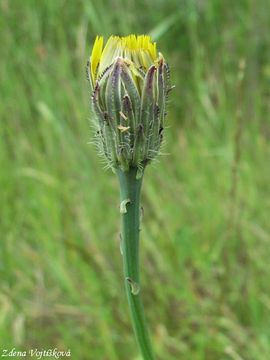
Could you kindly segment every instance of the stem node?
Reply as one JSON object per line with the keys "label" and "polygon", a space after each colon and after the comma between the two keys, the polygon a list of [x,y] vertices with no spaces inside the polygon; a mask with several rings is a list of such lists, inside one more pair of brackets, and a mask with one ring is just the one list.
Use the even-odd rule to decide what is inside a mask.
{"label": "stem node", "polygon": [[127,199],[123,200],[120,204],[120,213],[123,214],[127,213],[127,204],[129,204],[131,202],[130,199]]}

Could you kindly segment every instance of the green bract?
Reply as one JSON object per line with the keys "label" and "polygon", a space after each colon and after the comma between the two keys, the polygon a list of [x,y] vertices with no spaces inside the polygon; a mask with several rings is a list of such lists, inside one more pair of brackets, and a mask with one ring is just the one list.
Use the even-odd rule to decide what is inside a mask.
{"label": "green bract", "polygon": [[[168,66],[160,53],[155,60],[155,44],[151,43],[149,37],[143,36],[132,36],[123,38],[111,37],[102,52],[103,38],[97,38],[88,67],[90,81],[92,88],[92,96],[91,101],[94,114],[95,137],[100,152],[106,159],[109,167],[126,171],[132,167],[138,168],[140,173],[149,162],[157,156],[163,139],[164,120],[166,113],[166,105],[167,95],[170,89]],[[106,68],[99,69],[100,63],[106,63]]]}

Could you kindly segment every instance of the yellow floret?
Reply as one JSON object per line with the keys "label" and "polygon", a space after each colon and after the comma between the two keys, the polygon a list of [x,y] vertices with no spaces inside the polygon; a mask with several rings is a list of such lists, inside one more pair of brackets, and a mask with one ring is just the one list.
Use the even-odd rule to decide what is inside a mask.
{"label": "yellow floret", "polygon": [[95,79],[97,68],[102,54],[103,44],[103,37],[101,36],[102,37],[97,36],[94,43],[91,56],[90,58],[91,68],[91,73],[92,79]]}
{"label": "yellow floret", "polygon": [[157,58],[156,42],[152,42],[151,36],[145,35],[135,35],[133,34],[125,37],[113,36],[109,38],[104,48],[103,47],[103,37],[97,36],[93,48],[90,60],[91,64],[91,75],[94,83],[99,75],[118,57],[122,57],[132,62],[135,67],[142,67],[146,69],[154,63]]}

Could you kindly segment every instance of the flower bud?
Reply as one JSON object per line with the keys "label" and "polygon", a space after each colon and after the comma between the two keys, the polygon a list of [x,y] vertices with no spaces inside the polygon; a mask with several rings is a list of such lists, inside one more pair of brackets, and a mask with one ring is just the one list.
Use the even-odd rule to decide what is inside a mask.
{"label": "flower bud", "polygon": [[157,156],[163,139],[164,120],[166,113],[166,103],[168,93],[171,89],[169,79],[169,68],[160,52],[157,56],[156,43],[152,42],[149,36],[139,36],[132,35],[125,37],[111,36],[103,49],[103,37],[97,37],[94,44],[88,67],[88,76],[92,89],[92,95],[91,102],[94,115],[93,122],[96,130],[95,137],[100,152],[106,160],[109,167],[126,171],[131,167],[135,167],[142,171],[146,165]]}

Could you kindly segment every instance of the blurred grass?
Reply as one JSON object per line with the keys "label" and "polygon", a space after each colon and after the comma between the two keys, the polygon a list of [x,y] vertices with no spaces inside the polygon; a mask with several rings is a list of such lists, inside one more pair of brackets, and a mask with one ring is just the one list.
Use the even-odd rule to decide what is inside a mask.
{"label": "blurred grass", "polygon": [[[133,339],[123,286],[121,257],[119,251],[118,235],[119,223],[117,182],[114,175],[103,170],[94,148],[90,145],[89,106],[89,89],[85,79],[84,69],[95,34],[152,33],[171,66],[172,82],[177,86],[170,99],[168,125],[163,156],[147,170],[143,191],[144,215],[142,237],[142,274],[145,306],[156,351],[162,360],[268,360],[270,351],[270,266],[270,182],[270,124],[269,120],[270,40],[270,4],[268,0],[214,1],[138,0],[87,1],[47,0],[0,0],[0,167],[0,348],[48,348],[71,349],[72,359],[99,360],[136,359],[137,350]],[[242,86],[237,86],[239,69],[246,62]]]}

